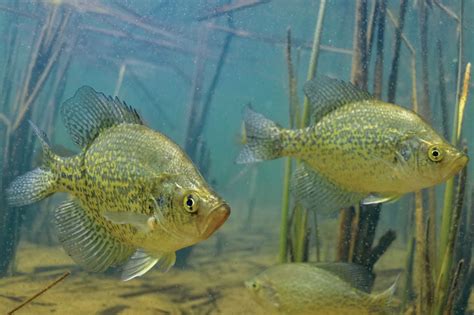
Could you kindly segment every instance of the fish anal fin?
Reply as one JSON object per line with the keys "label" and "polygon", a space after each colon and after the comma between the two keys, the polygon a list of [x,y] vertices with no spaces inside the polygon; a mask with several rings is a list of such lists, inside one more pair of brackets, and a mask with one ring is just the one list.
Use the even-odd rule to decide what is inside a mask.
{"label": "fish anal fin", "polygon": [[122,102],[117,98],[108,97],[102,93],[96,91],[92,88],[88,86],[84,86],[79,89],[73,97],[65,101],[61,108],[61,113],[64,123],[74,142],[82,148],[87,147],[97,136],[101,131],[123,123],[138,124],[144,124],[136,110]]}
{"label": "fish anal fin", "polygon": [[304,86],[304,92],[310,102],[312,109],[312,114],[313,122],[317,122],[324,116],[330,112],[347,104],[360,101],[373,99],[373,96],[368,92],[355,87],[353,84],[337,79],[330,78],[326,76],[322,76],[306,82]]}
{"label": "fish anal fin", "polygon": [[123,268],[121,278],[124,282],[140,276],[146,273],[156,265],[157,269],[163,272],[167,272],[174,264],[176,260],[176,256],[174,252],[170,253],[151,255],[142,249],[138,249],[130,258],[127,262]]}
{"label": "fish anal fin", "polygon": [[129,258],[136,249],[125,244],[113,236],[102,226],[87,214],[77,199],[73,199],[64,202],[58,206],[54,214],[55,222],[58,232],[58,237],[68,255],[77,263],[87,270],[93,272],[102,272],[112,266],[121,264]]}
{"label": "fish anal fin", "polygon": [[309,210],[313,209],[321,213],[329,213],[337,211],[342,208],[356,204],[365,197],[365,194],[348,191],[314,170],[305,163],[301,163],[297,168],[293,175],[291,183],[291,189],[297,200],[301,201],[304,207]]}
{"label": "fish anal fin", "polygon": [[381,194],[373,193],[375,194],[370,194],[370,195],[363,199],[361,203],[364,205],[369,205],[383,203],[388,203],[393,202],[399,199],[403,195],[397,194]]}

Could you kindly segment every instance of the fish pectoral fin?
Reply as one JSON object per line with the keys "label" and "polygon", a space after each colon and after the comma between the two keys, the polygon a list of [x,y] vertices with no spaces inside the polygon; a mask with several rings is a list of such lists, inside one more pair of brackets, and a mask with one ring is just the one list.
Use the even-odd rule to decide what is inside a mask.
{"label": "fish pectoral fin", "polygon": [[77,199],[72,199],[64,202],[58,206],[54,213],[55,223],[58,233],[58,237],[68,255],[77,263],[89,271],[96,272],[103,272],[111,266],[120,264],[127,260],[132,254],[135,248],[127,245],[122,242],[109,233],[105,227],[100,224],[91,216],[86,211],[80,204]]}
{"label": "fish pectoral fin", "polygon": [[322,76],[306,82],[304,86],[304,92],[310,101],[312,113],[312,121],[315,122],[319,121],[322,117],[336,109],[350,103],[361,101],[375,99],[369,92],[359,89],[349,82],[342,81],[337,79],[333,79],[326,76]]}
{"label": "fish pectoral fin", "polygon": [[365,198],[360,202],[364,205],[369,205],[383,203],[387,203],[393,202],[399,199],[403,195],[399,194],[378,194],[374,193],[376,194],[371,194]]}
{"label": "fish pectoral fin", "polygon": [[130,258],[123,268],[121,278],[123,281],[127,281],[144,274],[156,265],[159,270],[163,272],[167,272],[174,264],[176,259],[176,256],[174,252],[170,253],[160,254],[152,256],[142,249],[138,249]]}
{"label": "fish pectoral fin", "polygon": [[116,97],[115,99],[102,93],[96,91],[92,88],[88,86],[84,86],[79,89],[73,97],[65,101],[61,108],[61,113],[64,123],[74,142],[78,145],[83,148],[87,147],[97,136],[102,131],[117,125],[125,123],[136,124],[144,124],[135,109],[127,105]]}
{"label": "fish pectoral fin", "polygon": [[153,216],[148,216],[144,214],[129,212],[117,212],[107,211],[103,213],[105,218],[115,224],[129,224],[133,226],[138,230],[142,232],[147,233],[153,230],[155,226],[154,221],[155,220]]}
{"label": "fish pectoral fin", "polygon": [[303,205],[307,209],[317,210],[319,212],[326,213],[330,213],[349,206],[356,204],[365,197],[365,194],[355,192],[351,192],[333,182],[318,172],[315,171],[305,163],[301,163],[297,168],[292,178],[291,185],[292,192],[295,196]]}

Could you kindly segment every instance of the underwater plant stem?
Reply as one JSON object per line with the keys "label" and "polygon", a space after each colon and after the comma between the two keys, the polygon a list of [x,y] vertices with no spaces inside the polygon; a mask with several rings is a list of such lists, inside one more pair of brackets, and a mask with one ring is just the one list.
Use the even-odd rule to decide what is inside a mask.
{"label": "underwater plant stem", "polygon": [[381,236],[376,246],[373,247],[370,252],[367,256],[366,261],[363,266],[366,266],[368,270],[372,271],[374,267],[375,264],[393,242],[396,238],[396,232],[393,230],[388,230],[386,233]]}
{"label": "underwater plant stem", "polygon": [[367,53],[367,0],[356,0],[356,12],[354,33],[353,40],[353,52],[352,65],[351,82],[356,86],[362,89],[367,90],[367,63],[368,65]]}
{"label": "underwater plant stem", "polygon": [[400,56],[400,50],[401,46],[402,34],[405,22],[405,18],[406,14],[408,1],[406,0],[400,0],[399,18],[398,21],[399,25],[395,31],[395,38],[394,49],[389,78],[388,87],[388,102],[393,103],[395,100],[396,94],[396,90],[398,78],[398,68]]}
{"label": "underwater plant stem", "polygon": [[428,9],[427,5],[424,1],[420,1],[419,4],[420,8],[419,21],[420,36],[421,54],[421,63],[422,89],[423,92],[422,95],[421,109],[419,113],[428,121],[431,121],[430,97],[429,86],[429,75],[428,52]]}
{"label": "underwater plant stem", "polygon": [[446,306],[443,313],[444,315],[448,315],[453,314],[454,301],[459,291],[459,282],[462,269],[464,264],[464,260],[460,260],[458,263],[456,270],[453,277],[449,292],[449,295],[447,301]]}
{"label": "underwater plant stem", "polygon": [[[314,78],[316,72],[320,48],[319,48],[325,14],[326,0],[321,0],[319,8],[317,21],[316,23],[311,54],[307,75],[307,79],[308,81]],[[307,219],[308,217],[307,210],[301,207],[297,207],[299,210],[295,217],[296,231],[296,246],[295,261],[302,261],[304,255],[305,249],[304,247],[306,235]],[[307,126],[309,122],[309,117],[310,107],[309,100],[305,95],[304,101],[302,118],[300,127],[303,128]]]}
{"label": "underwater plant stem", "polygon": [[405,266],[405,271],[404,288],[403,293],[402,300],[401,315],[405,311],[406,307],[410,304],[411,300],[413,297],[413,274],[414,266],[415,248],[416,238],[411,238],[413,239],[409,242],[407,251],[408,253]]}
{"label": "underwater plant stem", "polygon": [[[290,195],[290,185],[292,162],[291,158],[286,158],[285,163],[282,198],[281,209],[280,236],[279,243],[279,262],[283,263],[287,261],[288,247],[288,228],[289,224],[288,219]],[[291,51],[291,29],[287,28],[287,43],[285,53],[287,63],[288,75],[289,99],[289,115],[290,129],[297,125],[299,118],[299,110],[296,87],[296,79],[294,74]]]}
{"label": "underwater plant stem", "polygon": [[[454,189],[454,178],[452,177],[446,181],[443,204],[441,226],[440,234],[441,232],[439,250],[440,253],[438,266],[441,266],[441,263],[444,259],[444,254],[447,247],[452,218],[453,197]],[[464,115],[463,115],[468,94],[469,89],[470,73],[471,65],[469,62],[466,67],[464,78],[462,93],[454,113],[451,144],[455,145],[458,143]]]}
{"label": "underwater plant stem", "polygon": [[[445,250],[436,285],[435,300],[435,315],[441,315],[444,311],[449,293],[450,282],[452,278],[451,271],[453,260],[454,246],[455,248],[458,233],[459,219],[460,219],[464,198],[465,188],[467,176],[467,167],[464,167],[459,176],[456,195],[456,201],[451,213],[451,225],[449,226],[448,239]],[[468,149],[465,146],[464,150],[466,154]]]}
{"label": "underwater plant stem", "polygon": [[285,164],[282,199],[281,212],[280,232],[279,245],[279,262],[283,263],[287,261],[288,246],[288,223],[290,188],[291,166],[292,163],[291,158],[286,158]]}
{"label": "underwater plant stem", "polygon": [[442,116],[443,134],[446,139],[450,138],[449,137],[448,114],[448,108],[446,92],[446,78],[444,66],[443,61],[443,48],[442,43],[440,39],[437,40],[438,60],[438,87],[440,94],[440,104]]}
{"label": "underwater plant stem", "polygon": [[376,98],[381,99],[382,95],[383,78],[384,52],[384,34],[385,30],[386,8],[386,0],[378,0],[377,3],[379,3],[377,29],[378,27],[377,38],[377,45],[376,58],[374,78],[374,82],[373,93]]}
{"label": "underwater plant stem", "polygon": [[316,262],[320,262],[321,260],[321,241],[320,237],[318,220],[317,213],[313,211],[314,237],[316,252]]}
{"label": "underwater plant stem", "polygon": [[426,299],[425,266],[424,254],[426,245],[424,241],[425,239],[425,226],[424,221],[425,219],[423,207],[423,199],[421,191],[415,191],[415,230],[416,248],[415,269],[417,276],[417,283],[416,287],[417,297],[417,314],[426,314]]}
{"label": "underwater plant stem", "polygon": [[[314,34],[313,42],[310,59],[310,63],[308,68],[307,77],[307,81],[313,79],[315,75],[317,67],[320,48],[320,41],[322,32],[323,24],[325,16],[326,0],[321,0],[319,8],[317,21]],[[309,100],[306,96],[304,99],[303,110],[302,118],[300,127],[303,128],[307,126],[309,121]]]}
{"label": "underwater plant stem", "polygon": [[10,315],[14,313],[28,304],[35,299],[49,290],[70,275],[71,273],[70,271],[66,271],[66,272],[47,286],[28,299],[12,310],[6,314]]}
{"label": "underwater plant stem", "polygon": [[339,228],[337,246],[337,250],[336,261],[341,262],[349,262],[349,256],[351,241],[351,229],[353,218],[355,214],[355,210],[354,207],[350,207],[346,209],[342,209],[339,218]]}

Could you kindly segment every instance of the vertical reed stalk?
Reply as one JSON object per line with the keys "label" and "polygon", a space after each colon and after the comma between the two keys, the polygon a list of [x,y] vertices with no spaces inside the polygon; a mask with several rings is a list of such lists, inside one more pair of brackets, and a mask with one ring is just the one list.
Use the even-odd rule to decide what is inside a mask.
{"label": "vertical reed stalk", "polygon": [[376,98],[381,99],[382,97],[383,75],[383,71],[384,57],[383,59],[384,51],[384,35],[385,27],[386,5],[386,0],[378,0],[379,6],[378,20],[377,47],[375,68],[373,93]]}
{"label": "vertical reed stalk", "polygon": [[406,0],[400,0],[400,7],[399,12],[398,27],[396,28],[395,37],[394,50],[390,73],[389,77],[388,88],[388,102],[393,103],[395,100],[396,94],[396,90],[398,78],[398,68],[400,56],[400,52],[402,37],[403,30],[405,22],[405,19],[408,1]]}
{"label": "vertical reed stalk", "polygon": [[[450,228],[447,246],[444,252],[444,255],[437,281],[435,301],[435,315],[439,315],[443,314],[446,307],[447,300],[449,295],[449,290],[453,276],[451,274],[453,262],[453,255],[458,233],[459,220],[460,218],[464,199],[465,187],[467,175],[467,166],[461,172],[457,186],[456,201],[452,214],[452,220]],[[463,150],[467,151],[466,146]]]}
{"label": "vertical reed stalk", "polygon": [[356,0],[356,13],[354,33],[353,42],[353,51],[352,68],[351,79],[352,83],[363,90],[367,90],[367,62],[368,64],[367,55],[367,0]]}
{"label": "vertical reed stalk", "polygon": [[[443,209],[442,212],[440,244],[439,251],[440,253],[438,266],[441,266],[441,263],[444,258],[448,242],[450,228],[452,224],[452,212],[453,202],[454,182],[454,178],[449,178],[445,185]],[[451,143],[456,146],[459,142],[459,138],[463,121],[463,116],[468,93],[469,87],[471,65],[468,63],[466,67],[463,86],[462,94],[459,99],[456,109],[454,113],[452,136]]]}
{"label": "vertical reed stalk", "polygon": [[[292,162],[291,158],[286,158],[285,163],[281,212],[280,233],[279,246],[279,262],[283,263],[287,261],[288,246],[288,226],[289,228],[288,220],[290,193],[290,186]],[[288,73],[289,98],[290,128],[295,127],[295,122],[299,115],[298,102],[296,92],[296,79],[294,74],[291,50],[291,29],[287,28],[287,40],[285,53],[286,57]]]}
{"label": "vertical reed stalk", "polygon": [[[316,72],[320,48],[320,42],[322,31],[325,14],[326,0],[321,0],[320,3],[317,21],[316,23],[314,35],[309,67],[308,66],[307,79],[308,81],[314,78]],[[300,207],[301,211],[296,213],[295,219],[296,229],[298,232],[296,233],[297,241],[296,239],[297,249],[295,259],[297,261],[302,261],[304,254],[304,247],[307,224],[307,210]],[[310,104],[308,98],[304,97],[303,111],[300,128],[303,128],[308,125],[309,121]]]}

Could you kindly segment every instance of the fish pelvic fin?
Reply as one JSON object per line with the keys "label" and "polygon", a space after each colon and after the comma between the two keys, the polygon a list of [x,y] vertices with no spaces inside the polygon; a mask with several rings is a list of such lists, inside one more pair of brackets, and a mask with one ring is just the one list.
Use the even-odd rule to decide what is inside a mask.
{"label": "fish pelvic fin", "polygon": [[261,114],[257,113],[247,106],[244,113],[246,143],[240,152],[235,162],[239,164],[244,164],[258,162],[265,160],[275,159],[281,156],[283,148],[281,138],[282,128],[274,122],[268,119]]}
{"label": "fish pelvic fin", "polygon": [[52,170],[61,158],[52,152],[50,145],[46,134],[33,123],[29,121],[31,127],[34,133],[37,137],[41,145],[43,152],[43,165],[27,173],[16,178],[6,190],[7,201],[10,206],[18,207],[28,205],[43,199],[54,193],[56,189],[57,180]]}
{"label": "fish pelvic fin", "polygon": [[142,249],[138,249],[130,258],[127,262],[123,268],[121,278],[123,281],[127,281],[137,277],[141,276],[147,272],[151,269],[156,265],[157,269],[162,272],[166,272],[174,265],[176,260],[176,256],[174,252],[157,255],[151,255]]}

